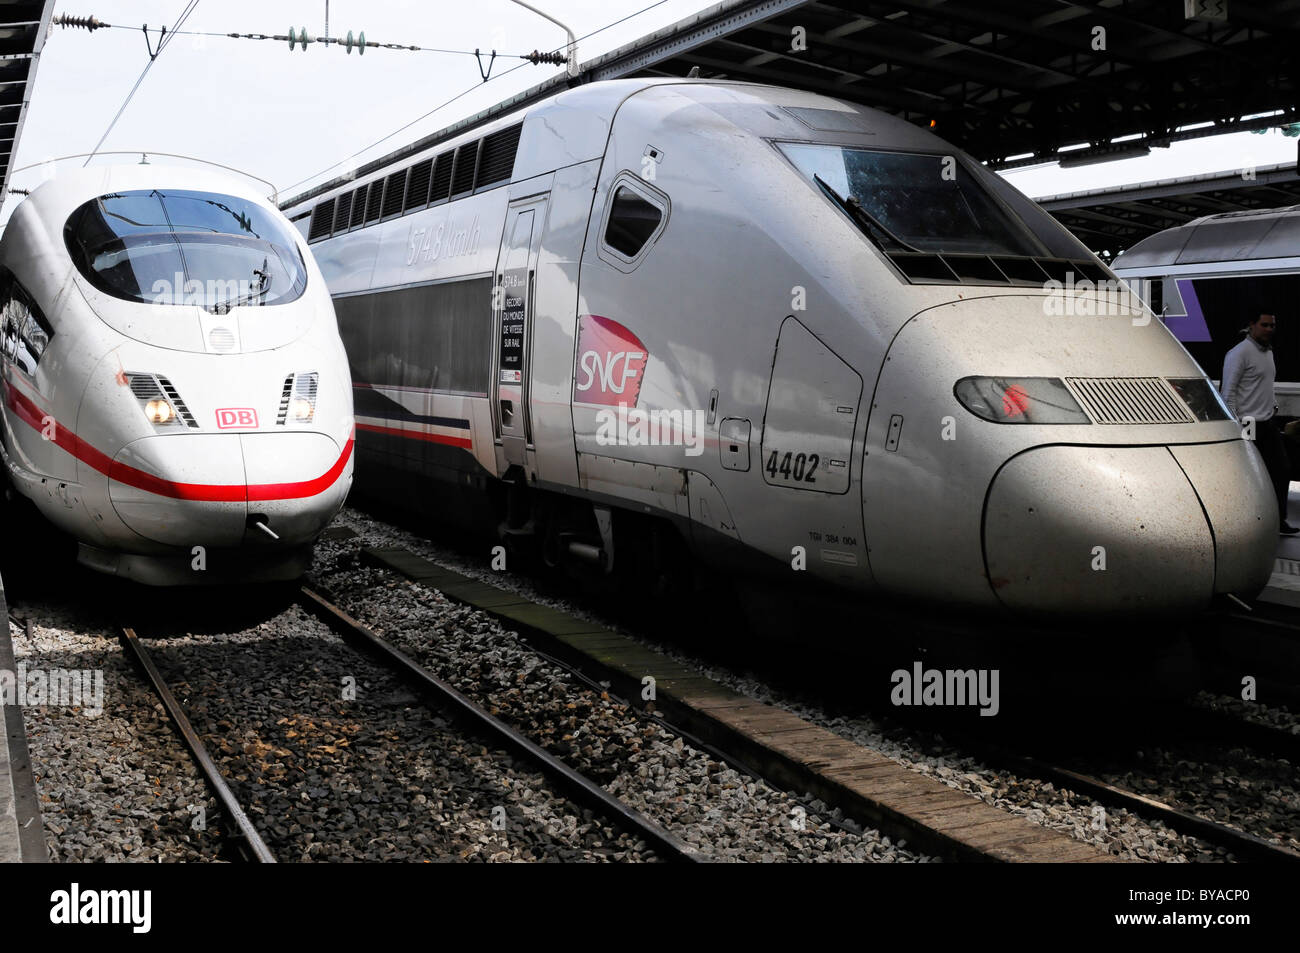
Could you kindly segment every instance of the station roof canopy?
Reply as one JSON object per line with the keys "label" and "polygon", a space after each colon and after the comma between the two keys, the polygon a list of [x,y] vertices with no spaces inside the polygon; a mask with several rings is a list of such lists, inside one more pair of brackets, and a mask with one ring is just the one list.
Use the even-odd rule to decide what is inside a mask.
{"label": "station roof canopy", "polygon": [[0,199],[6,195],[12,159],[16,152],[25,118],[40,49],[49,28],[49,22],[55,0],[0,0]]}
{"label": "station roof canopy", "polygon": [[[927,127],[997,170],[1059,161],[1066,166],[1139,155],[1170,142],[1300,122],[1300,0],[727,0],[583,64],[575,78],[564,73],[362,167],[361,174],[570,86],[632,76],[699,76],[744,80],[807,89],[878,108]],[[1293,175],[1280,169],[1259,172],[1258,182],[1233,184],[1229,175],[1135,187],[1137,192],[1054,197],[1052,210],[1094,250],[1123,248],[1162,227],[1215,211],[1292,204]],[[336,180],[315,187],[288,205],[338,184]]]}
{"label": "station roof canopy", "polygon": [[584,75],[596,79],[633,75],[686,75],[697,66],[702,77],[742,79],[816,91],[885,110],[924,125],[998,170],[1060,159],[1070,164],[1131,155],[1180,140],[1300,121],[1300,0],[853,0],[730,0],[585,66]]}
{"label": "station roof canopy", "polygon": [[1229,171],[1091,191],[1041,197],[1037,201],[1091,248],[1116,253],[1161,230],[1184,224],[1202,216],[1254,209],[1267,209],[1300,204],[1300,178],[1293,163],[1254,169]]}

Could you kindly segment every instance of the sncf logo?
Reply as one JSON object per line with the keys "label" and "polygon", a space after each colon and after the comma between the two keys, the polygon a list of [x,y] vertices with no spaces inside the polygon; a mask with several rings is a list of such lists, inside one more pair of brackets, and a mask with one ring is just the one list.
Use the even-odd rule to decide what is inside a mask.
{"label": "sncf logo", "polygon": [[574,386],[573,399],[583,403],[636,406],[648,356],[646,348],[631,331],[611,319],[594,315],[582,315],[579,324],[578,357]]}
{"label": "sncf logo", "polygon": [[219,429],[254,429],[258,427],[258,417],[255,409],[249,408],[224,408],[216,410],[217,425]]}

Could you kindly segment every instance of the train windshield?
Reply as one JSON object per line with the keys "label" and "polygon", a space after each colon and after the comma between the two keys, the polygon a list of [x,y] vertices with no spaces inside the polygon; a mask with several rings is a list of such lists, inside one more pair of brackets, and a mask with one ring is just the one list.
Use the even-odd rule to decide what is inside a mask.
{"label": "train windshield", "polygon": [[884,152],[822,144],[778,143],[780,149],[802,174],[834,192],[833,200],[848,207],[854,217],[908,250],[948,254],[1041,256],[1048,250],[1019,218],[1009,212],[955,156]]}
{"label": "train windshield", "polygon": [[196,305],[218,313],[236,306],[263,306],[287,303],[301,296],[306,286],[306,267],[291,231],[256,202],[222,194],[183,190],[157,189],[106,194],[79,207],[70,217],[65,228],[65,240],[73,261],[86,279],[103,292],[123,299],[161,305]]}

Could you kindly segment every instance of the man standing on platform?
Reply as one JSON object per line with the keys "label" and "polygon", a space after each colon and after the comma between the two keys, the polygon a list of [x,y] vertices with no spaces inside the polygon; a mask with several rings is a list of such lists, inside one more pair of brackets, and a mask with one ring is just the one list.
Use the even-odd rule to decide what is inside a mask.
{"label": "man standing on platform", "polygon": [[1276,327],[1276,317],[1265,312],[1252,320],[1246,337],[1225,355],[1221,389],[1227,406],[1238,420],[1253,419],[1255,423],[1255,445],[1271,478],[1277,497],[1280,523],[1279,532],[1289,535],[1300,531],[1287,522],[1287,506],[1289,486],[1289,463],[1281,432],[1274,419],[1277,409],[1274,391],[1276,371],[1271,345]]}

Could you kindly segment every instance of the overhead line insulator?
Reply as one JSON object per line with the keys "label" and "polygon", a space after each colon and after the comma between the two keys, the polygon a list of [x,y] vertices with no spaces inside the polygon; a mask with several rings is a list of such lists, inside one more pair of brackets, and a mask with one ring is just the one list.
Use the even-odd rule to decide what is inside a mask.
{"label": "overhead line insulator", "polygon": [[536,65],[544,64],[563,65],[568,62],[568,58],[563,54],[556,52],[542,52],[536,49],[522,58]]}
{"label": "overhead line insulator", "polygon": [[76,16],[68,14],[60,14],[53,17],[51,22],[65,28],[84,28],[91,32],[111,25],[99,20],[94,16]]}

